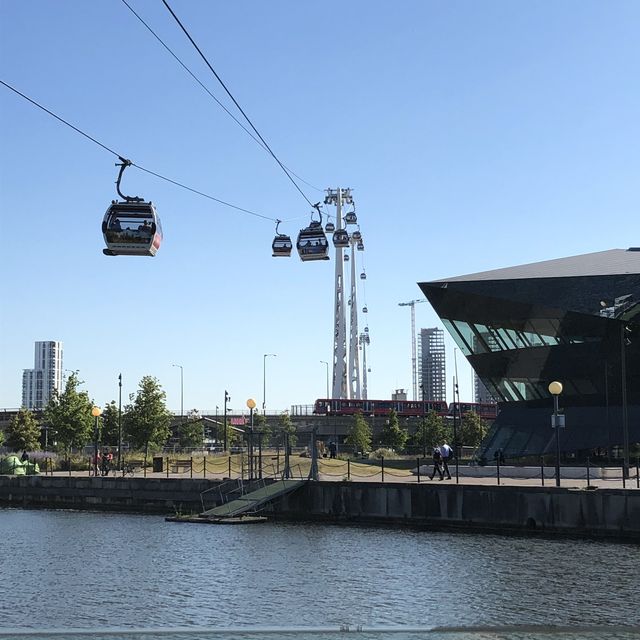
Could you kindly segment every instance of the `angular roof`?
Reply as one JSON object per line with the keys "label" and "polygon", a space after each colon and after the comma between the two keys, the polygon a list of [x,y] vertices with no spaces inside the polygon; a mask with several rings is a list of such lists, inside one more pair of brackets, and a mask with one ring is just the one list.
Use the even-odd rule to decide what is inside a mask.
{"label": "angular roof", "polygon": [[627,250],[616,249],[539,262],[442,279],[431,282],[454,282],[492,280],[511,280],[535,278],[556,278],[582,276],[597,276],[635,274],[640,274],[640,248],[632,248]]}

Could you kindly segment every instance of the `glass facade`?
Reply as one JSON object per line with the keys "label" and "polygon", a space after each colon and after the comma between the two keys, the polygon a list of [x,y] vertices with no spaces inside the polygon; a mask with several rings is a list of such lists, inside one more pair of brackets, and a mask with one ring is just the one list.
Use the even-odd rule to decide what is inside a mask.
{"label": "glass facade", "polygon": [[[499,402],[501,411],[484,446],[488,459],[500,447],[507,457],[539,455],[552,451],[555,435],[549,424],[553,403],[547,386],[554,380],[562,382],[564,388],[560,400],[568,424],[562,435],[562,449],[566,452],[583,452],[622,445],[623,413],[628,414],[628,431],[631,443],[640,442],[640,274],[500,279],[461,279],[424,283],[420,286],[454,340],[492,396]],[[623,391],[623,371],[626,375],[626,400]]]}

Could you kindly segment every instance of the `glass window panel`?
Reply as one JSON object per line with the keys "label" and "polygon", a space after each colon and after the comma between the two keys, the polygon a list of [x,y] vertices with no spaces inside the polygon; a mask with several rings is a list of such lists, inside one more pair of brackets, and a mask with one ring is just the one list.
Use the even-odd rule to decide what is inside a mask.
{"label": "glass window panel", "polygon": [[465,341],[459,332],[455,325],[456,321],[452,321],[443,318],[442,321],[445,327],[448,331],[456,343],[463,353],[463,354],[467,356],[472,354],[471,348]]}

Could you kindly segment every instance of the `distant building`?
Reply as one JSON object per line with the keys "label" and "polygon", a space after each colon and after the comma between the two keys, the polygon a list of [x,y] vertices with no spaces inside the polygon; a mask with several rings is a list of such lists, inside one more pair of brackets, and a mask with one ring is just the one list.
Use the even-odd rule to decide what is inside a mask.
{"label": "distant building", "polygon": [[422,328],[420,332],[418,342],[418,370],[419,386],[421,390],[421,400],[446,401],[446,363],[445,354],[444,331],[438,328]]}
{"label": "distant building", "polygon": [[492,403],[497,402],[482,381],[480,377],[474,372],[474,401],[477,403]]}
{"label": "distant building", "polygon": [[62,355],[62,342],[56,341],[37,341],[35,346],[34,369],[24,369],[22,387],[22,406],[28,409],[41,409],[45,407],[52,396],[54,391],[62,388],[62,376],[63,372]]}
{"label": "distant building", "polygon": [[398,389],[393,393],[392,394],[392,401],[406,401],[407,399],[407,390],[405,389]]}

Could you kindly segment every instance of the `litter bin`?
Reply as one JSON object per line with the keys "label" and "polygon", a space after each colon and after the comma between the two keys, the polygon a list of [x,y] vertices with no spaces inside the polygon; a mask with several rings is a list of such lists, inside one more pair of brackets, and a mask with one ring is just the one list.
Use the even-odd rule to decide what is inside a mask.
{"label": "litter bin", "polygon": [[153,457],[153,472],[163,472],[163,457],[159,456],[155,456],[157,457]]}

